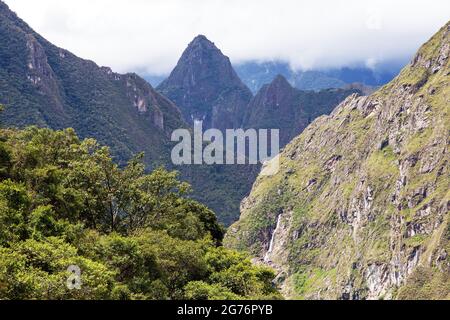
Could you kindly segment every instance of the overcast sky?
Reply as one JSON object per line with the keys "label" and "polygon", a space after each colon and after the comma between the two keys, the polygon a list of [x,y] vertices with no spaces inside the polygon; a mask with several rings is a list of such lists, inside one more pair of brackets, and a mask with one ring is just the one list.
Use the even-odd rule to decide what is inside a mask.
{"label": "overcast sky", "polygon": [[220,48],[235,63],[251,60],[268,60],[277,59],[289,62],[293,68],[312,69],[345,66],[360,64],[375,67],[387,61],[405,61],[431,36],[450,19],[450,0],[371,0],[218,0],[6,0],[5,2],[38,32],[56,45],[65,48],[82,57],[93,60],[99,64],[112,67],[114,71],[156,74],[168,73],[174,66],[185,47],[196,34],[204,34]]}

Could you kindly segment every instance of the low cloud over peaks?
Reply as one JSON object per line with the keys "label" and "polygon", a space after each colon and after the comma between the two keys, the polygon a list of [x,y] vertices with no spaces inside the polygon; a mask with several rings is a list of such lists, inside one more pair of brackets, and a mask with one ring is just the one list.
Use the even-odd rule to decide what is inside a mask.
{"label": "low cloud over peaks", "polygon": [[6,0],[5,2],[36,30],[52,42],[73,52],[84,58],[92,59],[101,65],[107,65],[119,72],[135,71],[143,73],[162,74],[170,72],[187,44],[198,34],[204,34],[220,48],[235,63],[251,60],[285,60],[294,68],[315,69],[363,64],[372,68],[382,63],[408,60],[419,46],[449,20],[450,2],[446,0],[434,0],[432,5],[416,0],[387,1],[333,0],[300,1],[296,0],[155,0],[150,1],[142,0],[42,0],[38,1],[20,0]]}

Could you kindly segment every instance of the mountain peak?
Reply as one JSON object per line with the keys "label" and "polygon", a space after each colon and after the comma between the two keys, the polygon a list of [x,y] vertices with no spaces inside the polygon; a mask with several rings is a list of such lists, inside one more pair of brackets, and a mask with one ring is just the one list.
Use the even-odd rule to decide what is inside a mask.
{"label": "mountain peak", "polygon": [[282,88],[286,88],[290,89],[294,88],[291,85],[283,75],[279,74],[278,74],[271,83],[270,86],[271,87]]}
{"label": "mountain peak", "polygon": [[204,119],[204,127],[233,128],[239,125],[242,120],[243,110],[252,97],[251,91],[244,85],[234,70],[228,57],[223,54],[215,45],[203,35],[198,35],[191,41],[168,78],[158,86],[158,90],[174,102],[182,110],[185,120],[190,123],[195,119]]}
{"label": "mountain peak", "polygon": [[200,34],[195,37],[189,44],[183,53],[182,58],[187,58],[192,55],[197,56],[199,53],[213,55],[222,56],[227,59],[227,57],[223,55],[221,51],[216,47],[216,45],[205,36]]}
{"label": "mountain peak", "polygon": [[198,35],[193,39],[191,43],[202,43],[204,42],[211,43],[213,42],[209,40],[205,35],[200,34]]}
{"label": "mountain peak", "polygon": [[279,74],[272,81],[261,88],[257,95],[261,96],[269,97],[271,100],[275,97],[284,97],[293,95],[297,91],[287,80],[283,75]]}
{"label": "mountain peak", "polygon": [[16,13],[12,11],[6,3],[1,0],[0,1],[0,14],[6,15],[7,17],[17,19]]}
{"label": "mountain peak", "polygon": [[0,11],[5,10],[10,10],[7,4],[4,2],[0,0]]}

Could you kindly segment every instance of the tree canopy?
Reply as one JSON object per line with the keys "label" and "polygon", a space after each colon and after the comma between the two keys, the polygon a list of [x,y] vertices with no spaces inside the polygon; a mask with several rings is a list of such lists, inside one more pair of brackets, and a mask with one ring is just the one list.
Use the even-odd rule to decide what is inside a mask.
{"label": "tree canopy", "polygon": [[[272,283],[274,275],[271,269],[253,265],[247,255],[221,247],[224,230],[218,223],[213,212],[203,205],[189,198],[190,186],[176,178],[178,173],[159,168],[147,174],[140,155],[135,156],[123,169],[113,162],[107,147],[102,147],[93,139],[80,140],[72,129],[57,131],[44,128],[31,127],[23,130],[0,129],[0,299],[223,299],[280,298]],[[72,288],[68,283],[74,275],[68,267],[79,268],[79,288]]]}

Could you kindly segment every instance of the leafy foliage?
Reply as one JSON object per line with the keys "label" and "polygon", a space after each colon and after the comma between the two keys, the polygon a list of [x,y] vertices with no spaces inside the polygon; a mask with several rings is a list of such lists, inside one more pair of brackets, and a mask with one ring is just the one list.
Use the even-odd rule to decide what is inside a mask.
{"label": "leafy foliage", "polygon": [[[0,299],[229,299],[279,297],[271,283],[274,275],[271,270],[251,265],[249,257],[220,247],[224,232],[212,211],[188,197],[190,186],[177,180],[177,173],[158,168],[146,175],[141,155],[136,156],[122,170],[112,161],[108,148],[100,146],[94,139],[80,140],[72,129],[61,131],[32,127],[22,130],[0,129]],[[66,283],[71,273],[66,270],[71,264],[81,268],[81,289],[69,289]]]}

